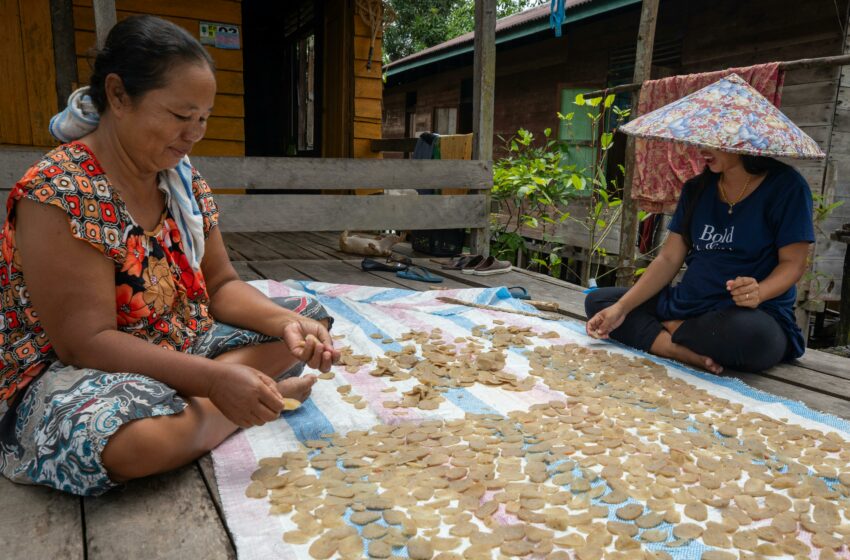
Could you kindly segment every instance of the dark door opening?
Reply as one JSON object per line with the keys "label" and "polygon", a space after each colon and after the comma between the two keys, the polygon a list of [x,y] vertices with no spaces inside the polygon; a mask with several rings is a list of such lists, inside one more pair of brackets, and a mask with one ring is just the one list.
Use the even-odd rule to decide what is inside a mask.
{"label": "dark door opening", "polygon": [[473,133],[473,83],[472,79],[464,79],[461,83],[461,90],[459,104],[459,108],[457,120],[457,133],[462,134]]}
{"label": "dark door opening", "polygon": [[244,0],[242,4],[244,88],[246,156],[294,156],[317,157],[321,155],[321,114],[323,22],[322,3],[311,0],[271,3],[258,0]]}

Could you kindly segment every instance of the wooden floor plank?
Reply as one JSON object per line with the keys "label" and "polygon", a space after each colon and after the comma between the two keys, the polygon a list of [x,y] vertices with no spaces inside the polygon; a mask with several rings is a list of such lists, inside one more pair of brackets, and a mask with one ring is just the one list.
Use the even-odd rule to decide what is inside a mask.
{"label": "wooden floor plank", "polygon": [[215,506],[197,466],[193,463],[176,471],[131,482],[123,489],[114,490],[100,497],[84,499],[88,560],[135,559],[154,559],[158,560],[194,558],[215,559],[234,559],[235,553]]}
{"label": "wooden floor plank", "polygon": [[244,281],[254,280],[264,278],[255,271],[255,270],[251,268],[248,261],[231,261],[231,263],[234,268],[239,275],[240,279]]}
{"label": "wooden floor plank", "polygon": [[235,550],[235,543],[234,538],[226,522],[223,505],[218,487],[213,461],[211,453],[207,453],[196,462],[196,466],[207,487],[223,526],[227,534],[231,548]]}
{"label": "wooden floor plank", "polygon": [[801,358],[795,360],[795,364],[808,369],[835,376],[844,379],[850,379],[850,359],[838,356],[814,349],[807,349]]}
{"label": "wooden floor plank", "polygon": [[[850,401],[816,392],[756,373],[729,373],[731,377],[736,377],[751,386],[774,395],[801,402],[813,409],[831,414],[846,419],[850,419]],[[800,374],[805,375],[808,370],[801,370]]]}
{"label": "wooden floor plank", "polygon": [[271,260],[275,260],[285,258],[284,255],[253,239],[255,234],[246,234],[230,232],[225,232],[223,236],[226,246],[244,256],[244,260],[254,261]]}
{"label": "wooden floor plank", "polygon": [[309,232],[309,234],[315,238],[332,247],[334,246],[338,247],[339,245],[338,241],[340,232],[326,232]]}
{"label": "wooden floor plank", "polygon": [[513,271],[528,277],[536,279],[556,286],[571,291],[583,294],[586,288],[551,276],[550,275],[514,267]]}
{"label": "wooden floor plank", "polygon": [[208,488],[210,491],[210,495],[218,511],[222,513],[222,504],[220,494],[218,490],[212,457],[210,452],[202,457],[197,462],[197,467]]}
{"label": "wooden floor plank", "polygon": [[335,283],[394,288],[405,287],[393,280],[364,272],[342,261],[295,260],[291,260],[286,263],[316,281]]}
{"label": "wooden floor plank", "polygon": [[14,559],[59,559],[82,560],[85,556],[85,545],[83,537],[83,525],[80,498],[44,487],[19,485],[0,477],[0,552],[0,557]]}
{"label": "wooden floor plank", "polygon": [[790,364],[781,363],[766,371],[763,375],[794,385],[835,397],[850,400],[850,380]]}
{"label": "wooden floor plank", "polygon": [[256,241],[270,248],[281,255],[279,258],[294,259],[327,259],[327,254],[321,251],[317,251],[312,250],[303,243],[295,236],[289,236],[279,233],[261,233],[250,234]]}
{"label": "wooden floor plank", "polygon": [[290,279],[297,280],[312,280],[314,279],[292,267],[289,260],[278,260],[276,261],[264,261],[251,263],[251,265],[262,277],[278,281],[282,281]]}
{"label": "wooden floor plank", "polygon": [[225,247],[228,255],[228,258],[232,261],[242,261],[247,260],[245,256],[230,247],[225,243]]}
{"label": "wooden floor plank", "polygon": [[340,259],[349,259],[355,256],[342,252],[339,248],[339,234],[329,234],[336,236],[332,239],[328,237],[323,237],[314,232],[302,232],[295,235],[297,237],[310,242],[310,247],[319,250],[332,257]]}

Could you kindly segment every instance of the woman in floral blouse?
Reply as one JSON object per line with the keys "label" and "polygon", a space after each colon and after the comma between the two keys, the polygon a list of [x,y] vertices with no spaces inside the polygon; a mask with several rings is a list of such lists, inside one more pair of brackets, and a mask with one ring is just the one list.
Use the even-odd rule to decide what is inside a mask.
{"label": "woman in floral blouse", "polygon": [[0,366],[0,472],[16,482],[43,484],[82,495],[99,494],[122,481],[174,469],[209,451],[239,427],[257,426],[279,417],[285,397],[307,399],[316,376],[297,377],[303,364],[326,372],[338,355],[328,334],[331,319],[315,301],[298,298],[272,301],[240,279],[230,264],[217,223],[218,210],[206,183],[185,156],[204,135],[216,92],[212,59],[198,42],[178,26],[151,16],[136,16],[116,24],[96,60],[90,87],[70,104],[83,118],[68,125],[61,113],[51,125],[75,140],[61,145],[33,165],[11,191],[0,246],[0,340],[4,357]]}

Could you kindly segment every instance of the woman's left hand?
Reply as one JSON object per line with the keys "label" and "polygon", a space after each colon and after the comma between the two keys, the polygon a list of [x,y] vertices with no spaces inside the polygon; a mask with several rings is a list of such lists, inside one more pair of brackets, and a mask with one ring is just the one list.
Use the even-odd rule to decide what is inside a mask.
{"label": "woman's left hand", "polygon": [[759,284],[754,277],[738,277],[733,280],[727,280],[726,286],[737,306],[756,309],[761,301]]}
{"label": "woman's left hand", "polygon": [[293,356],[310,367],[325,372],[329,371],[331,367],[340,357],[339,351],[334,349],[332,340],[325,326],[316,320],[301,318],[296,320],[288,322],[284,328],[282,337]]}

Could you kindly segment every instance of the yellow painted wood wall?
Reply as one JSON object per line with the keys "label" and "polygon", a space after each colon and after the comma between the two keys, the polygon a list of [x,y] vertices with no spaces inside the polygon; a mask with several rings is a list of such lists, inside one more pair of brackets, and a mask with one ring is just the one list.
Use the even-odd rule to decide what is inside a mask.
{"label": "yellow painted wood wall", "polygon": [[[215,61],[218,89],[213,114],[209,121],[206,137],[193,148],[193,155],[240,156],[245,154],[244,118],[243,50],[227,50],[206,46]],[[185,28],[195,37],[199,38],[199,21],[207,21],[241,25],[241,0],[116,0],[117,16],[119,20],[135,14],[150,14],[160,16]],[[86,85],[91,73],[90,59],[86,56],[95,45],[94,20],[91,0],[74,0],[74,12],[75,40],[78,59],[78,76],[81,83]],[[22,6],[34,0],[19,0]],[[43,1],[34,1],[39,4]],[[52,48],[50,54],[52,61]]]}
{"label": "yellow painted wood wall", "polygon": [[[58,111],[49,0],[0,0],[0,31],[5,43],[0,52],[0,62],[4,83],[0,91],[0,143],[49,148],[57,143],[48,133],[49,118]],[[379,29],[374,47],[371,69],[366,70],[371,32],[356,10],[349,13],[354,19],[353,113],[346,124],[353,140],[351,156],[363,158],[382,157],[370,149],[370,140],[381,138],[382,98],[382,34]],[[207,46],[217,66],[218,94],[206,136],[192,151],[197,155],[244,156],[244,110],[243,51],[219,49]],[[241,0],[115,0],[119,20],[134,14],[154,14],[180,25],[197,38],[200,20],[241,25]],[[73,0],[78,83],[74,87],[88,83],[95,40],[92,0]],[[347,92],[335,92],[339,95],[352,95]]]}
{"label": "yellow painted wood wall", "polygon": [[0,36],[3,42],[0,52],[0,70],[3,82],[0,88],[0,144],[48,147],[57,144],[48,131],[49,118],[58,111],[51,19],[48,0],[0,0]]}
{"label": "yellow painted wood wall", "polygon": [[371,139],[381,139],[382,117],[382,93],[383,89],[382,72],[382,30],[379,29],[374,46],[371,69],[366,69],[371,38],[371,31],[359,14],[355,12],[354,37],[354,81],[353,154],[354,158],[380,158],[382,154],[371,151]]}

